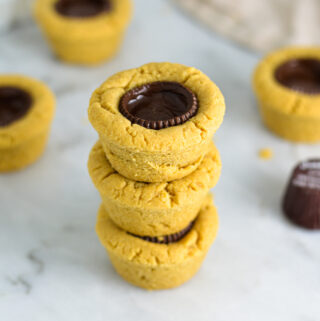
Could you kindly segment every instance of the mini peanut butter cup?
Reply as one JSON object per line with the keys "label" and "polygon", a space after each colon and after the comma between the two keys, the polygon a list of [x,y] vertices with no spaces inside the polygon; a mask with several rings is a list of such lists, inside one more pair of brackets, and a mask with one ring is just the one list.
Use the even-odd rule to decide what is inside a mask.
{"label": "mini peanut butter cup", "polygon": [[320,229],[320,159],[312,159],[298,164],[294,170],[290,179],[283,201],[283,210],[286,216],[294,223],[302,227],[309,229]]}
{"label": "mini peanut butter cup", "polygon": [[25,116],[31,107],[32,103],[32,99],[31,95],[27,92],[19,88],[11,86],[0,86],[0,127],[8,126],[9,125]]}
{"label": "mini peanut butter cup", "polygon": [[110,0],[60,0],[55,4],[55,8],[58,13],[64,16],[78,18],[83,18],[95,16],[100,14],[104,12],[107,12],[111,10],[111,5]]}
{"label": "mini peanut butter cup", "polygon": [[179,241],[183,238],[189,233],[192,228],[194,224],[194,222],[192,222],[184,229],[174,234],[163,236],[157,237],[143,236],[139,236],[129,233],[131,235],[141,239],[148,242],[159,244],[170,244],[175,243]]}
{"label": "mini peanut butter cup", "polygon": [[176,82],[152,82],[139,87],[134,88],[126,93],[120,101],[119,110],[123,116],[124,116],[134,124],[137,124],[146,128],[157,130],[183,124],[197,114],[198,108],[198,100],[193,92],[181,84]]}
{"label": "mini peanut butter cup", "polygon": [[274,75],[277,81],[282,85],[292,90],[312,95],[320,94],[320,60],[316,59],[308,58],[301,58],[297,59],[292,59],[287,61],[279,66],[275,71]]}

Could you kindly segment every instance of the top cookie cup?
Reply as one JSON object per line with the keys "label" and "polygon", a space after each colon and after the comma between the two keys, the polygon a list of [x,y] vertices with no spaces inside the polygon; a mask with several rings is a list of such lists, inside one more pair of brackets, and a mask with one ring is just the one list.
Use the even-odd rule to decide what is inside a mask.
{"label": "top cookie cup", "polygon": [[[112,165],[120,174],[134,180],[149,182],[155,182],[168,181],[181,178],[192,172],[200,162],[206,152],[213,135],[222,123],[225,111],[225,105],[223,96],[217,86],[205,75],[197,69],[178,64],[168,63],[150,63],[137,68],[118,73],[111,77],[93,93],[88,112],[90,121],[99,134],[102,143]],[[196,114],[182,124],[157,130],[146,128],[140,125],[131,123],[119,110],[120,101],[125,94],[132,89],[155,82],[174,82],[182,85],[196,96],[198,107]]]}

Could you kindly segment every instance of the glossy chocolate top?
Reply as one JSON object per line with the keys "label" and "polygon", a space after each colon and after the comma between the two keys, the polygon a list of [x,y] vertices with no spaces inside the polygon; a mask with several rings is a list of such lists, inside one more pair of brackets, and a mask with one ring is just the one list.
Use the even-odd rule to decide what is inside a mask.
{"label": "glossy chocolate top", "polygon": [[309,229],[320,229],[320,159],[312,159],[307,161],[300,163],[294,170],[288,185],[286,193],[284,197],[283,206],[284,211],[287,217],[296,224]]}
{"label": "glossy chocolate top", "polygon": [[275,73],[275,77],[278,82],[284,86],[296,91],[311,95],[320,94],[320,60],[308,58],[302,58],[298,59],[293,59],[286,62],[281,65],[276,69]]}
{"label": "glossy chocolate top", "polygon": [[139,236],[131,234],[132,235],[141,239],[148,242],[159,244],[167,244],[175,243],[179,241],[187,235],[192,228],[194,224],[194,222],[192,222],[184,229],[174,234],[158,237],[143,236]]}
{"label": "glossy chocolate top", "polygon": [[55,5],[55,8],[58,13],[64,16],[78,18],[83,18],[95,16],[100,14],[104,12],[107,12],[111,10],[111,4],[110,0],[58,0]]}
{"label": "glossy chocolate top", "polygon": [[193,92],[181,84],[176,82],[153,82],[133,89],[127,92],[121,99],[119,109],[122,114],[133,123],[138,124],[146,128],[152,129],[156,129],[156,130],[182,124],[194,116],[195,116],[198,110],[198,102],[196,97]]}
{"label": "glossy chocolate top", "polygon": [[0,127],[7,126],[25,116],[31,107],[32,105],[32,98],[29,93],[19,88],[10,86],[0,86]]}

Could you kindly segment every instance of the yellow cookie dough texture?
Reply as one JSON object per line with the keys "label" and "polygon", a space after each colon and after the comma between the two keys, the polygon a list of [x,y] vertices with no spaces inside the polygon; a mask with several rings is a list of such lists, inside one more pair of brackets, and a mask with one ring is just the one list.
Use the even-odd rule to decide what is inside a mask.
{"label": "yellow cookie dough texture", "polygon": [[255,71],[253,81],[254,89],[257,95],[260,105],[261,114],[265,124],[271,131],[285,139],[296,142],[316,142],[320,141],[320,95],[311,95],[294,91],[278,83],[274,76],[276,69],[281,65],[287,61],[298,58],[307,58],[320,59],[320,48],[308,47],[310,48],[292,47],[280,50],[269,55],[258,65]]}
{"label": "yellow cookie dough texture", "polygon": [[42,155],[46,144],[52,119],[53,119],[55,107],[55,99],[53,94],[42,82],[26,77],[18,75],[0,75],[0,86],[11,86],[19,88],[29,93],[33,100],[32,106],[26,115],[20,119],[7,126],[0,127],[0,172],[6,172],[20,169],[32,163]]}
{"label": "yellow cookie dough texture", "polygon": [[208,152],[197,169],[187,176],[181,179],[170,182],[154,183],[149,184],[130,180],[117,173],[111,166],[103,151],[100,141],[93,148],[90,154],[88,165],[89,172],[94,184],[100,193],[102,198],[104,207],[108,213],[108,215],[114,222],[117,226],[136,235],[147,236],[156,236],[173,234],[182,230],[196,217],[208,193],[210,188],[214,187],[219,178],[221,170],[221,162],[219,154],[212,142]]}
{"label": "yellow cookie dough texture", "polygon": [[54,5],[59,0],[37,0],[35,4],[35,16],[47,37],[53,49],[60,58],[67,62],[88,65],[100,63],[114,56],[118,50],[123,40],[124,34],[131,17],[132,11],[132,4],[131,0],[110,0],[112,7],[111,11],[100,14],[92,17],[78,18],[63,16],[56,11]]}
{"label": "yellow cookie dough texture", "polygon": [[211,200],[209,196],[200,211],[194,225],[191,230],[184,238],[177,242],[168,245],[151,243],[130,235],[126,232],[115,225],[109,217],[108,213],[102,205],[99,211],[96,229],[101,242],[105,247],[116,270],[124,279],[133,284],[140,287],[151,290],[172,288],[180,285],[190,279],[199,269],[208,251],[216,236],[218,228],[218,218],[216,210]]}
{"label": "yellow cookie dough texture", "polygon": [[[90,121],[98,133],[106,154],[113,168],[124,176],[133,180],[147,182],[166,182],[179,179],[191,173],[198,167],[207,151],[213,135],[222,123],[225,111],[224,99],[219,89],[209,78],[197,69],[178,64],[166,63],[150,63],[138,68],[120,72],[111,77],[94,92],[91,99],[88,113]],[[150,130],[139,125],[133,124],[120,113],[118,108],[121,97],[132,88],[156,81],[167,81],[178,82],[185,86],[195,93],[198,99],[199,105],[198,113],[184,124],[160,130]]]}

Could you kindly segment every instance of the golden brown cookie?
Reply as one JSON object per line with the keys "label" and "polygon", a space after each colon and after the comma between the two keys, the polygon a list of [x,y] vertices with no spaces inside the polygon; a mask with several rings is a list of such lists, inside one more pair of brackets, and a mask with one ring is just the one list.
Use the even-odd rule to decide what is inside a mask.
{"label": "golden brown cookie", "polygon": [[274,133],[286,139],[296,142],[320,142],[320,48],[314,47],[290,47],[272,53],[263,59],[256,68],[253,81],[254,89],[257,95],[263,120],[266,126]]}
{"label": "golden brown cookie", "polygon": [[161,182],[179,179],[193,172],[202,161],[214,134],[222,122],[225,110],[224,99],[219,89],[208,77],[198,70],[178,64],[166,63],[150,63],[138,68],[121,72],[111,77],[95,91],[92,96],[89,108],[89,118],[93,126],[98,132],[104,149],[113,168],[126,177],[133,180],[147,182]]}
{"label": "golden brown cookie", "polygon": [[117,272],[127,281],[135,285],[143,288],[152,290],[165,289],[176,287],[189,280],[199,269],[208,251],[216,236],[218,228],[218,215],[209,195],[192,226],[176,237],[168,237],[164,238],[168,244],[164,244],[154,243],[154,239],[150,238],[146,240],[136,237],[119,228],[114,224],[103,206],[100,207],[96,229],[97,233],[102,244],[106,249],[113,265]]}
{"label": "golden brown cookie", "polygon": [[43,151],[46,144],[55,108],[55,98],[51,91],[42,83],[36,80],[26,77],[17,75],[0,75],[0,172],[16,170],[24,167],[32,163],[39,158]]}
{"label": "golden brown cookie", "polygon": [[133,181],[122,176],[114,170],[105,155],[100,142],[98,142],[93,148],[90,154],[88,165],[89,173],[94,184],[100,193],[105,208],[109,216],[119,227],[136,235],[142,235],[156,236],[176,233],[181,230],[186,226],[195,218],[209,191],[217,182],[220,176],[221,168],[221,162],[219,154],[213,143],[210,144],[209,150],[197,169],[192,173],[181,179],[170,182],[154,183],[145,183]]}
{"label": "golden brown cookie", "polygon": [[125,31],[131,17],[132,5],[131,0],[37,0],[35,4],[35,16],[51,45],[55,53],[63,60],[67,62],[89,65],[100,63],[112,57],[118,50],[122,42]]}

